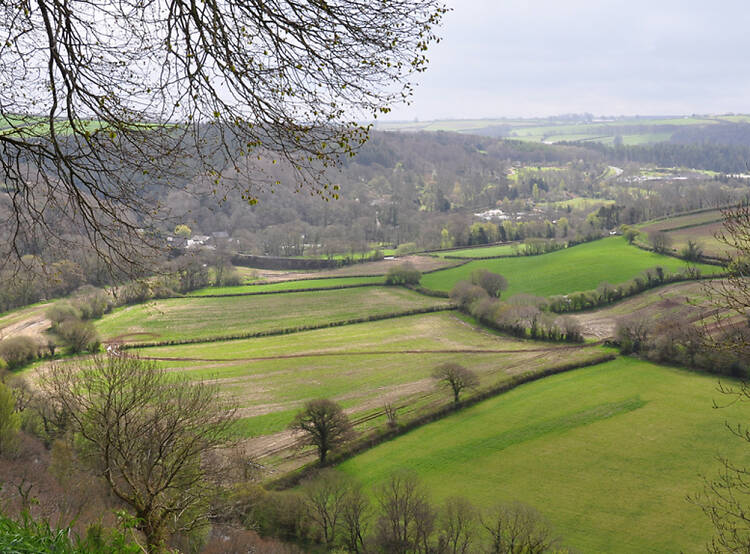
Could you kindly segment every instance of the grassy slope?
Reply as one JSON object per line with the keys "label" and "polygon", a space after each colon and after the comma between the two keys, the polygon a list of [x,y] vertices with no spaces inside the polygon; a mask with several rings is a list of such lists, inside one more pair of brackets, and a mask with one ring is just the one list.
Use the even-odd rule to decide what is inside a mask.
{"label": "grassy slope", "polygon": [[[415,316],[279,336],[227,342],[143,349],[142,355],[157,358],[182,358],[159,363],[188,377],[217,379],[223,389],[237,396],[246,416],[255,415],[244,420],[242,432],[251,436],[282,430],[303,401],[319,397],[335,398],[354,413],[381,408],[385,398],[395,402],[411,399],[402,416],[422,407],[449,400],[444,392],[435,390],[430,378],[431,369],[442,362],[459,362],[479,373],[483,387],[498,384],[514,374],[587,359],[602,353],[601,348],[567,349],[559,345],[511,339],[475,329],[450,312]],[[504,353],[480,352],[504,349]]]}
{"label": "grassy slope", "polygon": [[712,532],[700,510],[686,502],[685,497],[701,488],[700,473],[713,474],[717,467],[715,456],[721,452],[739,461],[747,455],[747,444],[732,438],[723,427],[723,421],[742,418],[737,406],[721,411],[712,410],[712,399],[717,397],[714,378],[628,359],[620,360],[552,377],[524,386],[380,446],[345,463],[339,468],[371,486],[383,481],[396,468],[410,467],[419,474],[437,501],[458,493],[487,508],[502,500],[518,500],[535,506],[550,520],[567,545],[588,552],[699,552]]}
{"label": "grassy slope", "polygon": [[364,287],[331,291],[301,292],[278,295],[244,296],[240,297],[168,299],[122,308],[105,317],[96,324],[104,339],[136,333],[146,333],[150,334],[123,338],[135,340],[172,340],[213,337],[337,321],[377,314],[385,314],[446,303],[442,300],[423,296],[401,288]]}
{"label": "grassy slope", "polygon": [[[520,293],[526,293],[544,296],[594,289],[604,280],[614,284],[626,281],[646,269],[658,266],[674,272],[687,266],[681,260],[648,252],[629,245],[620,237],[611,237],[551,253],[537,256],[475,261],[459,267],[436,272],[422,277],[421,284],[429,289],[449,291],[458,281],[468,279],[473,270],[483,268],[502,274],[508,279],[509,285],[505,297]],[[700,266],[705,273],[717,272],[717,268],[710,266]]]}

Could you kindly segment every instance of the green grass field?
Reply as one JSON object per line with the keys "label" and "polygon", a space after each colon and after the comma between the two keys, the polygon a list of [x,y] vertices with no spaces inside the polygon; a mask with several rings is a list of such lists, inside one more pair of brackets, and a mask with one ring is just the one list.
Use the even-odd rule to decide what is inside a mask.
{"label": "green grass field", "polygon": [[517,500],[536,507],[551,523],[565,545],[582,552],[701,552],[711,535],[710,525],[699,509],[686,502],[686,496],[701,489],[700,473],[714,475],[718,468],[715,456],[721,453],[741,462],[747,458],[748,444],[731,436],[723,426],[724,420],[739,421],[746,419],[738,406],[720,410],[712,409],[712,400],[717,398],[716,378],[624,358],[608,363],[551,377],[523,386],[379,446],[340,465],[339,470],[352,475],[369,488],[383,481],[396,469],[409,468],[418,474],[436,502],[460,494],[486,509],[499,502]]}
{"label": "green grass field", "polygon": [[331,291],[295,292],[276,295],[243,296],[237,297],[166,299],[120,308],[96,323],[102,338],[141,342],[208,338],[339,321],[373,315],[386,314],[431,306],[447,304],[441,299],[426,297],[401,288],[381,287],[363,287]]}
{"label": "green grass field", "polygon": [[348,285],[371,284],[383,284],[385,278],[379,277],[351,277],[316,279],[308,279],[284,281],[275,283],[259,284],[253,284],[225,287],[209,287],[190,292],[188,296],[222,295],[267,292],[291,291],[295,290],[317,288],[323,289],[330,288],[335,288]]}
{"label": "green grass field", "polygon": [[458,362],[476,371],[483,386],[495,385],[513,375],[568,363],[592,359],[607,351],[598,347],[566,347],[562,345],[512,339],[476,328],[453,312],[442,312],[305,332],[288,335],[233,341],[143,349],[139,354],[159,361],[162,366],[191,379],[211,379],[220,384],[223,391],[236,397],[241,407],[241,434],[256,436],[283,430],[303,402],[324,396],[339,401],[355,418],[364,414],[380,414],[367,424],[383,424],[382,406],[387,400],[401,407],[399,417],[406,418],[422,410],[450,401],[444,391],[437,390],[430,376],[432,369],[442,362]]}
{"label": "green grass field", "polygon": [[[543,255],[492,260],[478,260],[458,267],[432,273],[422,277],[421,284],[428,289],[448,291],[460,280],[466,280],[475,269],[484,268],[504,275],[509,283],[509,289],[503,294],[506,298],[519,293],[547,296],[594,289],[603,281],[613,284],[621,283],[652,267],[660,266],[669,271],[679,271],[687,266],[682,260],[645,251],[627,244],[622,237],[610,237]],[[717,273],[718,267],[701,265],[703,273]]]}

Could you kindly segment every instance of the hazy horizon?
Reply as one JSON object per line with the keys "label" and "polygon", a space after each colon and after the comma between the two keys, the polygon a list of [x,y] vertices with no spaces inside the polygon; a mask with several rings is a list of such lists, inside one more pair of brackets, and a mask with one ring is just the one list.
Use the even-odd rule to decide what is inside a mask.
{"label": "hazy horizon", "polygon": [[411,106],[397,106],[384,121],[404,120],[526,118],[588,112],[597,115],[631,116],[750,113],[750,62],[746,55],[750,12],[736,0],[722,3],[721,8],[694,1],[663,0],[657,4],[640,0],[612,0],[599,2],[577,0],[561,3],[550,0],[516,0],[501,2],[494,0],[445,0],[452,9],[438,33],[443,39],[427,52],[431,62],[427,72],[417,77],[418,85]]}

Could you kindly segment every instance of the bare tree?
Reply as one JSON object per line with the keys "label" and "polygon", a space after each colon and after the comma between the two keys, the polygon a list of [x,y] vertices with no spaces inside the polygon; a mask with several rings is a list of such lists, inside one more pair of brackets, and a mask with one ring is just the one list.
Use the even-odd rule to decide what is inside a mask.
{"label": "bare tree", "polygon": [[344,530],[344,546],[349,552],[358,553],[365,550],[364,539],[367,533],[367,526],[370,509],[370,504],[369,497],[365,494],[360,485],[356,483],[352,483],[348,493],[344,501],[342,512],[342,526]]}
{"label": "bare tree", "polygon": [[479,380],[476,374],[470,370],[457,363],[447,362],[436,367],[433,371],[432,376],[437,380],[439,384],[451,390],[454,398],[454,404],[458,404],[461,392],[468,388],[476,388],[479,384]]}
{"label": "bare tree", "polygon": [[[716,237],[727,246],[728,266],[729,274],[728,278],[710,282],[707,287],[713,303],[718,309],[715,325],[705,327],[702,339],[716,351],[730,352],[746,360],[750,354],[750,330],[748,325],[750,313],[750,204],[742,203],[737,206],[724,210],[724,228]],[[742,552],[750,550],[750,519],[747,499],[750,494],[750,469],[743,463],[720,457],[721,468],[717,477],[704,477],[703,491],[687,498],[701,508],[713,524],[715,533],[707,548],[711,552]],[[750,385],[746,380],[738,384],[719,384],[719,392],[729,399],[728,404],[750,401]],[[728,428],[738,439],[750,442],[750,428],[741,424],[733,425],[726,424]]]}
{"label": "bare tree", "polygon": [[486,552],[497,554],[537,554],[553,550],[556,541],[547,525],[536,510],[528,506],[518,503],[502,504],[481,518],[482,525],[489,535],[490,540]]}
{"label": "bare tree", "polygon": [[208,189],[220,199],[231,190],[253,204],[260,189],[282,185],[278,173],[269,171],[282,160],[284,180],[331,198],[337,189],[324,183],[323,171],[353,153],[366,140],[370,126],[356,123],[389,111],[392,105],[410,98],[413,74],[426,70],[426,48],[436,40],[435,30],[446,10],[439,0],[395,0],[387,2],[295,0],[217,0],[198,4],[186,0],[141,2],[77,0],[37,0],[0,3],[0,157],[3,240],[2,260],[12,253],[18,261],[31,244],[53,239],[67,243],[55,233],[63,226],[80,229],[99,255],[110,263],[138,262],[137,244],[156,244],[150,231],[167,216],[153,192],[163,187],[180,187],[186,176],[203,176]]}
{"label": "bare tree", "polygon": [[325,464],[328,452],[332,449],[353,437],[353,431],[350,421],[338,404],[328,399],[316,399],[306,403],[303,409],[297,413],[289,428],[294,431],[303,435],[303,444],[313,445],[317,448],[320,464]]}
{"label": "bare tree", "polygon": [[71,428],[82,440],[81,458],[105,480],[115,495],[134,511],[137,530],[143,531],[149,552],[164,552],[170,534],[177,531],[186,532],[205,524],[210,514],[208,500],[216,493],[216,484],[211,478],[211,466],[201,464],[203,457],[225,443],[236,413],[233,406],[219,400],[217,387],[174,378],[150,362],[138,358],[118,355],[109,357],[97,356],[84,362],[53,366],[39,381],[46,402],[57,406],[68,415]]}
{"label": "bare tree", "polygon": [[431,522],[434,522],[434,514],[426,495],[416,475],[409,472],[402,471],[392,474],[386,483],[382,485],[376,495],[381,511],[381,515],[377,521],[376,534],[376,543],[385,551],[397,554],[415,551],[419,552],[424,551],[422,545],[429,537]]}
{"label": "bare tree", "polygon": [[671,237],[667,233],[663,231],[653,231],[648,234],[648,238],[654,251],[660,253],[665,253],[671,249],[672,241]]}
{"label": "bare tree", "polygon": [[302,490],[308,509],[309,516],[321,534],[323,542],[326,547],[331,547],[335,541],[337,529],[343,513],[348,491],[348,483],[343,475],[331,469],[325,469],[303,484]]}
{"label": "bare tree", "polygon": [[477,521],[476,509],[469,501],[461,497],[452,497],[447,500],[441,512],[440,527],[444,543],[449,553],[454,554],[466,554],[472,551],[472,543],[474,542],[475,528]]}

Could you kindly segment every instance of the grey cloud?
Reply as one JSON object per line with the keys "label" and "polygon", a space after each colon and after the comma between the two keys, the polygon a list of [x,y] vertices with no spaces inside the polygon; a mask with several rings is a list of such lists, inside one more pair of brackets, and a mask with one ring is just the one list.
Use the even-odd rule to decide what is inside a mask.
{"label": "grey cloud", "polygon": [[431,50],[431,68],[422,76],[412,106],[395,109],[392,119],[550,115],[563,112],[588,111],[599,113],[664,113],[741,111],[750,112],[750,64],[746,53],[750,44],[750,13],[744,2],[726,1],[715,3],[663,0],[593,1],[528,0],[524,1],[450,0],[453,10],[446,19],[442,42]]}

